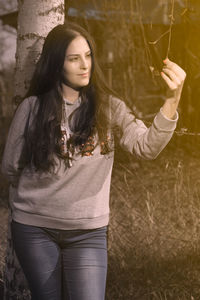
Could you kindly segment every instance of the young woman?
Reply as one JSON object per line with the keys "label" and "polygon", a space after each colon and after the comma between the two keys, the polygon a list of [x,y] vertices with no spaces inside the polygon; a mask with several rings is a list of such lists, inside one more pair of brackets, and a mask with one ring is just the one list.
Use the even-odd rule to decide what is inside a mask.
{"label": "young woman", "polygon": [[59,300],[63,299],[80,300],[103,300],[105,295],[107,260],[106,232],[109,219],[109,194],[114,152],[114,138],[119,139],[120,145],[137,156],[147,159],[154,159],[166,145],[172,136],[177,120],[177,108],[186,73],[176,64],[166,58],[161,75],[168,85],[169,96],[155,118],[150,128],[146,128],[142,121],[137,120],[125,104],[110,91],[103,77],[95,57],[95,51],[92,39],[84,29],[72,23],[55,26],[48,35],[45,41],[40,59],[37,64],[27,96],[17,109],[9,132],[2,162],[2,171],[10,180],[10,203],[12,211],[12,235],[15,251],[29,284],[33,300]]}

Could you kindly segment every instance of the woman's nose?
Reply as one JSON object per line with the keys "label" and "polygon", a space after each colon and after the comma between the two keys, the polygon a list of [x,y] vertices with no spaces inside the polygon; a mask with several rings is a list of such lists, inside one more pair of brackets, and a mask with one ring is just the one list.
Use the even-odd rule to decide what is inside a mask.
{"label": "woman's nose", "polygon": [[88,67],[88,63],[86,59],[84,58],[82,58],[81,61],[81,68],[83,69],[87,69]]}

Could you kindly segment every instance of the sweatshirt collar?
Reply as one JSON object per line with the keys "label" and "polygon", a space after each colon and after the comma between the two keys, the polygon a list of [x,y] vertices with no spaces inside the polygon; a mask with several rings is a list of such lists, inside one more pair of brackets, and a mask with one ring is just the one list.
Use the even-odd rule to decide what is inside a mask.
{"label": "sweatshirt collar", "polygon": [[67,99],[63,97],[63,100],[66,105],[71,105],[80,104],[81,102],[81,97],[80,96],[73,102],[71,102]]}

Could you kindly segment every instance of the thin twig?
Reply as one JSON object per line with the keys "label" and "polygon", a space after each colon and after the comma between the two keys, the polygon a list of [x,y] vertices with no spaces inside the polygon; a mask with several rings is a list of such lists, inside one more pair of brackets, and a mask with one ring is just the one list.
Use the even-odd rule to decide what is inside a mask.
{"label": "thin twig", "polygon": [[171,0],[171,12],[170,16],[169,16],[171,20],[170,21],[169,33],[168,46],[166,57],[167,58],[168,58],[171,45],[172,28],[174,21],[174,2],[175,4],[174,0]]}
{"label": "thin twig", "polygon": [[148,43],[146,39],[145,31],[144,26],[142,20],[141,9],[141,5],[140,0],[136,0],[136,6],[139,17],[139,22],[141,30],[144,43],[145,47],[146,56],[148,65],[150,66],[151,65],[150,62],[150,51],[148,45]]}
{"label": "thin twig", "polygon": [[169,29],[161,35],[157,40],[153,41],[149,41],[149,44],[154,44],[154,45],[158,43],[162,38],[163,37],[170,32],[170,29]]}

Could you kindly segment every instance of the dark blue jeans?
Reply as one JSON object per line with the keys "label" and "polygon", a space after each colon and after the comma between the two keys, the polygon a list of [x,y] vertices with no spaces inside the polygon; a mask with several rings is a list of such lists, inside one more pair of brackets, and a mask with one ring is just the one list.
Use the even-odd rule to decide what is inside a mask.
{"label": "dark blue jeans", "polygon": [[11,225],[12,235],[15,251],[29,284],[32,296],[32,300],[59,300],[63,299],[70,300],[103,300],[105,296],[106,279],[107,269],[107,227],[91,230],[61,230],[37,227],[18,223],[13,221]]}

